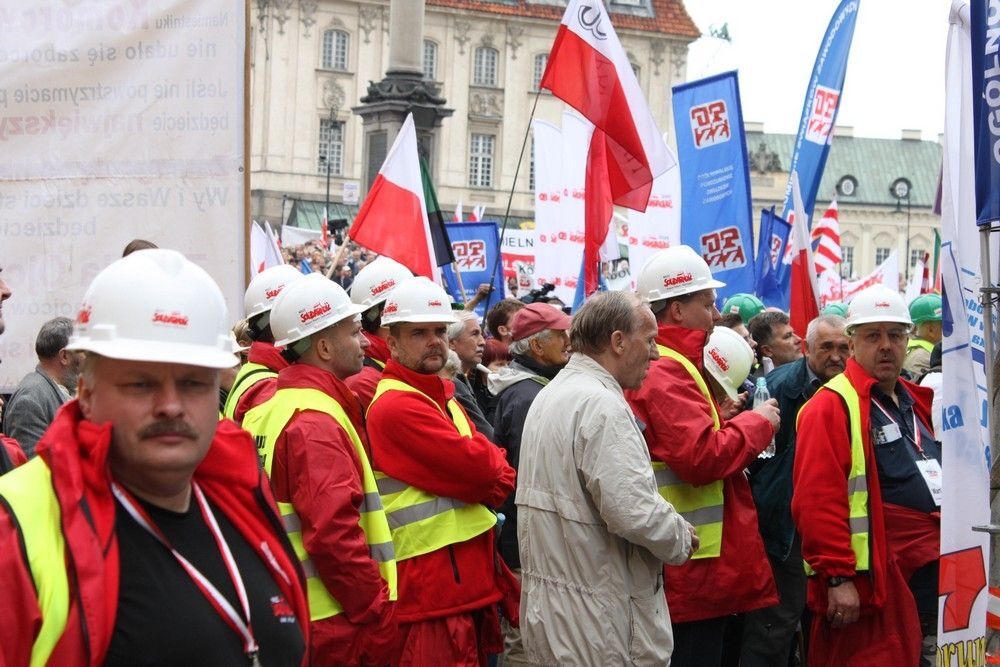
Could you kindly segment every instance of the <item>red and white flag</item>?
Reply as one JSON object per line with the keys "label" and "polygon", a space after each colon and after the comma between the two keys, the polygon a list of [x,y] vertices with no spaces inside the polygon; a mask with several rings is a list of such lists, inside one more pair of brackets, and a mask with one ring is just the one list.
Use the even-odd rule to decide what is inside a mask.
{"label": "red and white flag", "polygon": [[[588,295],[597,283],[598,249],[606,236],[611,215],[604,199],[609,193],[612,203],[640,211],[645,211],[654,179],[672,166],[674,162],[667,150],[632,69],[601,0],[570,0],[557,33],[540,86],[548,90],[577,110],[596,127],[590,149],[604,151],[602,156],[590,155],[588,161],[588,182],[600,191],[600,201],[590,203],[588,213],[599,217],[587,222],[588,239],[585,244],[584,271]],[[597,178],[607,179],[607,185],[597,185]],[[593,230],[600,238],[588,238]],[[594,168],[604,169],[599,175]]]}
{"label": "red and white flag", "polygon": [[390,257],[410,269],[414,274],[436,279],[436,268],[424,195],[414,122],[411,113],[404,122],[348,233],[351,239],[378,254]]}
{"label": "red and white flag", "polygon": [[250,227],[250,272],[251,278],[267,268],[283,264],[284,260],[278,242],[270,228],[269,224],[265,222],[266,228],[251,220]]}
{"label": "red and white flag", "polygon": [[454,214],[453,221],[456,222],[463,222],[463,206],[461,198],[456,206]]}
{"label": "red and white flag", "polygon": [[842,258],[839,229],[838,209],[836,199],[834,199],[820,221],[814,224],[811,233],[816,273],[819,274],[838,265],[842,262]]}
{"label": "red and white flag", "polygon": [[470,214],[470,221],[475,222],[482,221],[485,208],[484,203],[474,206]]}
{"label": "red and white flag", "polygon": [[794,331],[804,340],[808,323],[819,315],[818,290],[811,243],[809,242],[808,219],[802,202],[797,173],[793,172],[791,176],[793,199],[795,212],[792,235],[796,240],[796,252],[792,259],[789,313],[790,324]]}

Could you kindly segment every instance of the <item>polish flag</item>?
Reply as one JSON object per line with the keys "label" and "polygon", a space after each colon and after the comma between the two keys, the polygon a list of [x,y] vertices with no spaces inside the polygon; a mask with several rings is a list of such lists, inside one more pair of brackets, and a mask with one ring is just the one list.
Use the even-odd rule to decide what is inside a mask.
{"label": "polish flag", "polygon": [[485,205],[481,204],[475,206],[470,214],[470,221],[475,222],[482,221],[482,217],[485,209]]}
{"label": "polish flag", "polygon": [[793,199],[795,212],[792,235],[796,240],[796,251],[791,264],[791,282],[789,312],[790,324],[794,331],[805,341],[807,324],[819,315],[818,291],[812,248],[809,238],[807,219],[802,201],[797,172],[793,172],[791,176]]}
{"label": "polish flag", "polygon": [[828,269],[832,269],[842,262],[839,228],[838,209],[835,198],[830,204],[822,219],[814,225],[811,234],[812,245],[814,256],[816,273],[819,274]]}
{"label": "polish flag", "polygon": [[463,222],[463,207],[461,198],[456,206],[454,214],[453,221],[456,222]]}
{"label": "polish flag", "polygon": [[378,254],[387,256],[406,266],[416,275],[421,275],[434,280],[436,275],[433,249],[424,195],[414,122],[410,113],[403,124],[348,233],[351,239]]}

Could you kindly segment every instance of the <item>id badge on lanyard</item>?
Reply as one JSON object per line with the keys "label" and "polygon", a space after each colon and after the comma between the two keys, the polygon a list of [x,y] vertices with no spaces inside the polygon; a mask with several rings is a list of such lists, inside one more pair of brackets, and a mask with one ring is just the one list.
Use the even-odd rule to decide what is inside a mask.
{"label": "id badge on lanyard", "polygon": [[[915,463],[917,468],[921,475],[936,506],[940,507],[942,496],[942,470],[939,462],[933,458],[927,456],[921,444],[921,434],[915,410],[913,414],[913,431],[914,437],[912,441],[920,458]],[[901,429],[893,418],[878,401],[873,398],[872,401],[891,423],[876,432],[877,444],[883,444],[897,440],[902,437]]]}

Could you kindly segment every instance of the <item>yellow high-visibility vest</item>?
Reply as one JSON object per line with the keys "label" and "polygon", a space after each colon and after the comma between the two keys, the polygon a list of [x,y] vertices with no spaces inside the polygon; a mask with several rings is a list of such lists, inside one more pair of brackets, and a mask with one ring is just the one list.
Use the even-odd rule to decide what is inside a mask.
{"label": "yellow high-visibility vest", "polygon": [[[242,426],[254,437],[264,470],[270,478],[276,440],[296,413],[303,410],[314,410],[331,416],[347,434],[353,444],[362,469],[362,488],[364,496],[359,512],[359,524],[363,530],[372,560],[377,563],[382,577],[387,583],[390,600],[397,600],[397,583],[396,562],[392,537],[372,469],[360,438],[344,409],[333,397],[317,389],[305,388],[287,388],[278,390],[272,398],[247,412]],[[319,576],[311,559],[303,544],[301,521],[293,505],[286,502],[277,502],[278,507],[286,532],[305,573],[311,620],[315,621],[337,615],[343,611],[342,605],[332,596]]]}
{"label": "yellow high-visibility vest", "polygon": [[[851,455],[851,468],[847,479],[846,490],[848,495],[849,515],[848,519],[851,547],[856,559],[855,570],[860,571],[870,570],[870,522],[868,510],[868,491],[861,419],[861,408],[859,395],[846,376],[841,372],[820,388],[836,392],[844,401],[848,411],[850,431]],[[810,576],[816,574],[808,564],[804,563],[806,573]]]}
{"label": "yellow high-visibility vest", "polygon": [[[449,545],[467,541],[493,528],[497,523],[496,514],[480,503],[468,504],[456,499],[437,496],[386,475],[376,469],[375,477],[385,508],[398,561],[429,553]],[[453,422],[460,435],[472,437],[471,427],[464,413],[454,398],[447,402],[448,416],[433,399],[417,389],[399,380],[384,378],[378,384],[371,405],[387,392],[400,391],[418,394]]]}
{"label": "yellow high-visibility vest", "polygon": [[66,628],[70,604],[69,587],[65,556],[65,542],[61,527],[61,508],[52,486],[50,469],[42,458],[36,457],[27,463],[0,477],[0,495],[13,513],[21,534],[31,575],[35,585],[42,622],[39,632],[33,644],[29,663],[30,667],[41,667],[45,665]]}
{"label": "yellow high-visibility vest", "polygon": [[238,402],[248,389],[258,382],[265,379],[277,377],[277,373],[264,365],[248,362],[241,367],[228,394],[223,410],[223,417],[233,419]]}
{"label": "yellow high-visibility vest", "polygon": [[934,344],[926,340],[918,338],[915,338],[908,341],[907,348],[908,352],[913,349],[917,348],[921,348],[925,350],[929,353],[933,351]]}
{"label": "yellow high-visibility vest", "polygon": [[[695,486],[682,481],[664,462],[653,461],[652,465],[659,493],[694,527],[700,541],[700,546],[690,558],[712,558],[721,556],[724,506],[723,479],[700,486]],[[658,344],[660,355],[678,362],[692,378],[708,403],[713,420],[713,431],[721,429],[721,422],[708,386],[698,369],[685,357],[675,350]]]}

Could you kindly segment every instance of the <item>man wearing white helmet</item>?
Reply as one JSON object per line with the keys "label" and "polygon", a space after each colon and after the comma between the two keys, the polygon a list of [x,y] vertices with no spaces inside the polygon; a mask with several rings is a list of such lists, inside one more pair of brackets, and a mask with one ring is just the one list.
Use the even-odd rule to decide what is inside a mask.
{"label": "man wearing white helmet", "polygon": [[799,415],[793,477],[792,513],[799,532],[808,575],[807,604],[813,613],[810,665],[879,664],[934,664],[938,600],[938,567],[941,472],[939,443],[934,440],[930,416],[932,391],[899,379],[913,322],[900,294],[880,285],[858,294],[849,305],[847,324],[851,355],[844,371],[825,384],[804,406]]}
{"label": "man wearing white helmet", "polygon": [[0,583],[6,602],[0,609],[0,663],[7,665],[136,665],[154,659],[158,664],[300,665],[304,657],[308,609],[294,554],[279,528],[279,517],[246,433],[231,423],[217,420],[219,370],[235,364],[222,294],[208,274],[175,251],[155,249],[132,254],[101,270],[87,290],[68,349],[87,352],[76,399],[64,405],[38,444],[35,459],[0,478]]}
{"label": "man wearing white helmet", "polygon": [[386,665],[395,639],[394,609],[396,573],[392,539],[369,462],[362,407],[343,381],[361,368],[366,340],[362,335],[359,316],[363,306],[355,305],[340,286],[315,273],[284,289],[271,310],[271,328],[291,365],[279,372],[274,396],[247,412],[242,426],[254,436],[264,469],[268,473],[289,538],[305,569],[312,625],[311,654],[315,665]]}
{"label": "man wearing white helmet", "polygon": [[288,365],[282,357],[280,351],[274,344],[274,337],[270,325],[270,313],[275,300],[285,287],[303,278],[303,274],[288,265],[277,265],[264,270],[252,279],[245,292],[244,303],[248,326],[247,333],[252,342],[246,363],[239,370],[227,397],[223,412],[224,417],[240,422],[247,411],[267,399],[273,392],[273,385],[279,371]]}
{"label": "man wearing white helmet", "polygon": [[[373,465],[392,533],[399,575],[399,596],[396,613],[400,629],[392,665],[454,665],[485,664],[485,655],[503,650],[496,607],[504,586],[517,587],[494,547],[497,517],[490,508],[499,506],[514,487],[515,471],[507,464],[505,453],[480,434],[454,397],[454,384],[436,375],[448,357],[447,326],[456,320],[443,289],[425,278],[415,277],[402,282],[389,297],[382,313],[382,324],[389,327],[388,345],[391,354],[367,414]],[[516,592],[509,599],[516,614]]]}
{"label": "man wearing white helmet", "polygon": [[386,300],[398,284],[413,275],[409,269],[388,257],[380,256],[365,266],[359,271],[351,287],[351,298],[354,303],[364,307],[361,320],[364,336],[368,342],[363,368],[346,381],[348,387],[357,394],[364,408],[370,404],[383,369],[390,358],[389,350],[386,341],[388,329],[382,325],[381,318],[383,308]]}
{"label": "man wearing white helmet", "polygon": [[625,394],[638,419],[647,426],[644,431],[660,492],[697,530],[701,546],[684,565],[665,567],[667,597],[674,630],[673,666],[710,666],[720,664],[727,618],[777,602],[776,590],[757,527],[757,517],[744,469],[768,446],[779,424],[779,412],[774,400],[725,420],[705,377],[704,352],[709,335],[720,318],[714,289],[725,285],[714,279],[705,261],[688,246],[675,246],[656,253],[641,270],[637,283],[638,293],[655,313],[660,360],[654,361],[642,386]]}

